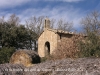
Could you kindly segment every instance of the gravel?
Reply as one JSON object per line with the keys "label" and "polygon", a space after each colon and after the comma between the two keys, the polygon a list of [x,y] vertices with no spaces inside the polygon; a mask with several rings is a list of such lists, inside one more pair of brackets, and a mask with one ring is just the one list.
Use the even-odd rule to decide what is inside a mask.
{"label": "gravel", "polygon": [[26,67],[22,65],[16,64],[10,64],[8,63],[4,64],[0,64],[0,75],[100,75],[100,58],[79,58],[75,59],[67,58],[68,59],[56,60],[55,61],[53,60],[48,61],[38,64],[34,64],[34,65],[30,67]]}

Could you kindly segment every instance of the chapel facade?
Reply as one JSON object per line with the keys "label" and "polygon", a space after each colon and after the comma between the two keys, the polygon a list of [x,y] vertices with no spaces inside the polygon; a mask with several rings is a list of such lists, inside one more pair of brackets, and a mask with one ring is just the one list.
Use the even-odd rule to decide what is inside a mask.
{"label": "chapel facade", "polygon": [[45,20],[44,26],[44,30],[40,35],[38,39],[38,53],[40,57],[44,57],[48,55],[51,55],[54,51],[55,50],[59,49],[57,48],[61,46],[61,42],[63,41],[63,43],[66,38],[67,41],[69,45],[72,40],[70,39],[72,38],[74,34],[75,33],[66,31],[55,29],[51,29],[50,26],[50,21],[47,17]]}

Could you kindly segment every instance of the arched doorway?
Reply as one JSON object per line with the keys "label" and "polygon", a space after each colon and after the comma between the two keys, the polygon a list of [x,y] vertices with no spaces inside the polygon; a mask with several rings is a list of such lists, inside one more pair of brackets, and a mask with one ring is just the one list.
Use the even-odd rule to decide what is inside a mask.
{"label": "arched doorway", "polygon": [[45,44],[45,56],[51,55],[50,54],[50,43],[47,41]]}

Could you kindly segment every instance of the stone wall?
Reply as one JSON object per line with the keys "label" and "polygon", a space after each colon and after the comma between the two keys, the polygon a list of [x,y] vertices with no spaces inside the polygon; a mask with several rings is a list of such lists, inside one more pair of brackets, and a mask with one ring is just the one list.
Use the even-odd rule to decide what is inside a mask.
{"label": "stone wall", "polygon": [[45,55],[45,43],[48,42],[50,43],[50,54],[52,54],[52,53],[57,47],[57,34],[53,32],[46,29],[45,29],[43,33],[41,35],[38,40],[38,55],[39,53],[40,57],[44,57]]}
{"label": "stone wall", "polygon": [[58,40],[57,44],[57,48],[63,45],[62,43],[66,43],[66,45],[67,47],[67,43],[69,45],[71,45],[72,40],[73,36],[73,34],[60,34],[62,33],[58,34],[57,40]]}

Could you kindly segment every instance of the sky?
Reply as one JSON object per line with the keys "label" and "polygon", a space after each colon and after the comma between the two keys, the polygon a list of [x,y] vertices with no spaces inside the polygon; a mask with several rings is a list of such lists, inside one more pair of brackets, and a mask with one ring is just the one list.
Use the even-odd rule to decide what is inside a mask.
{"label": "sky", "polygon": [[67,21],[73,22],[74,29],[75,28],[79,28],[81,27],[80,23],[81,19],[87,15],[89,13],[95,10],[99,11],[100,9],[100,0],[0,0],[0,17],[5,16],[7,18],[12,14],[16,14],[20,19],[22,24],[24,24],[27,19],[33,16],[39,17],[40,16],[46,16],[51,19],[53,18],[59,20],[57,19],[61,19],[61,18]]}

